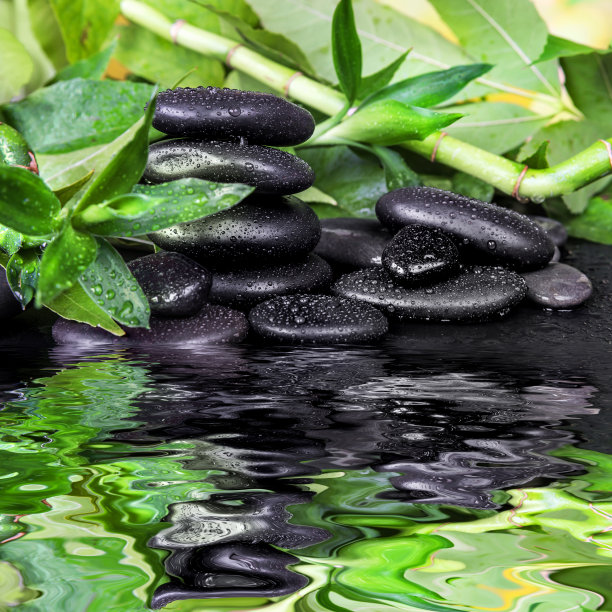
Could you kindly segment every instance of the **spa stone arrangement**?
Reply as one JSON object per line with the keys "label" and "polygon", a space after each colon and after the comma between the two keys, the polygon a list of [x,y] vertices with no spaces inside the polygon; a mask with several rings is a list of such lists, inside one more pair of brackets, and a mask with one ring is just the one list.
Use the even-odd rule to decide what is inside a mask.
{"label": "spa stone arrangement", "polygon": [[319,220],[310,206],[293,195],[307,189],[315,179],[312,170],[302,159],[274,147],[290,147],[306,141],[313,134],[314,122],[309,112],[274,95],[204,87],[167,90],[158,96],[153,126],[172,137],[152,144],[142,182],[160,183],[189,176],[216,182],[238,182],[254,186],[254,193],[232,208],[148,235],[161,250],[128,263],[151,305],[150,329],[129,328],[121,339],[100,329],[61,319],[52,328],[57,343],[180,344],[240,342],[249,335],[273,343],[350,343],[375,341],[388,331],[389,321],[482,321],[501,318],[526,298],[546,309],[572,309],[583,303],[592,293],[591,283],[581,271],[559,262],[560,249],[568,236],[561,224],[548,218],[526,216],[499,206],[428,187],[401,188],[382,196],[376,206],[377,219],[335,218]]}

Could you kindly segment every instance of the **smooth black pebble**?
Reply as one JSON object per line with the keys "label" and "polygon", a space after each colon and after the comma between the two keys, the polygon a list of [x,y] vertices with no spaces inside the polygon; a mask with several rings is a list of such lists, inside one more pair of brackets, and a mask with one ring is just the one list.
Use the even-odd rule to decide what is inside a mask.
{"label": "smooth black pebble", "polygon": [[23,311],[20,304],[13,294],[7,281],[5,271],[0,268],[0,320],[2,320],[10,318]]}
{"label": "smooth black pebble", "polygon": [[314,252],[335,266],[354,269],[359,268],[380,266],[382,253],[391,238],[391,233],[376,220],[369,219],[337,217],[337,218],[321,219],[321,236]]}
{"label": "smooth black pebble", "polygon": [[393,238],[385,248],[382,255],[382,266],[390,275],[395,280],[401,284],[409,286],[428,284],[442,280],[458,272],[459,268],[459,255],[458,250],[451,238],[442,231],[424,226],[410,225],[401,229]]}
{"label": "smooth black pebble", "polygon": [[547,217],[532,215],[527,215],[528,217],[546,232],[549,237],[557,247],[563,246],[567,241],[568,237],[568,233],[564,225],[560,222],[554,219]]}
{"label": "smooth black pebble", "polygon": [[212,276],[210,272],[194,261],[182,254],[171,252],[159,252],[135,259],[128,263],[128,267],[142,288],[149,303],[153,315],[168,317],[184,317],[196,314],[206,302],[212,281]]}
{"label": "smooth black pebble", "polygon": [[323,295],[294,295],[277,297],[262,303],[251,310],[249,320],[255,332],[265,339],[279,343],[302,344],[327,344],[368,342],[379,338],[389,330],[387,321],[380,311],[368,305],[339,297]]}
{"label": "smooth black pebble", "polygon": [[298,157],[283,151],[263,146],[216,141],[209,142],[192,139],[170,139],[150,144],[147,164],[142,177],[145,182],[156,184],[189,177],[224,183],[241,183],[254,186],[257,193],[281,194],[291,194],[300,192],[311,186],[314,180],[314,173],[308,164]]}
{"label": "smooth black pebble", "polygon": [[278,146],[290,146],[302,143],[312,135],[315,125],[312,115],[306,110],[278,96],[264,93],[211,87],[169,89],[158,94],[153,122],[153,127],[167,134],[181,136],[191,136],[209,140],[224,140],[242,137],[255,144]]}
{"label": "smooth black pebble", "polygon": [[215,344],[240,342],[246,337],[248,330],[248,323],[243,313],[219,305],[205,305],[196,315],[184,318],[165,318],[151,317],[149,330],[142,328],[126,328],[126,335],[121,337],[115,336],[100,328],[95,328],[86,324],[60,319],[53,325],[52,334],[55,341],[59,344],[95,345],[99,344],[140,345],[159,345],[192,346],[200,344]]}
{"label": "smooth black pebble", "polygon": [[150,234],[150,239],[163,249],[180,252],[207,266],[214,268],[228,268],[245,265],[252,267],[279,261],[287,261],[302,258],[314,248],[318,241],[321,231],[319,220],[310,206],[293,196],[250,196],[235,206],[195,221],[181,224]]}
{"label": "smooth black pebble", "polygon": [[328,263],[312,253],[305,260],[270,266],[265,268],[252,269],[244,268],[227,271],[219,271],[214,273],[210,295],[210,302],[247,310],[260,302],[276,296],[300,293],[319,292],[327,290],[332,282],[332,271]]}
{"label": "smooth black pebble", "polygon": [[592,284],[586,275],[579,270],[569,265],[562,263],[550,263],[545,269],[527,273],[522,275],[527,285],[527,297],[535,303],[550,309],[573,309],[584,303],[592,295]]}
{"label": "smooth black pebble", "polygon": [[409,288],[400,285],[383,269],[365,269],[344,275],[333,286],[333,292],[340,296],[361,301],[382,309],[387,316],[398,320],[411,319],[441,321],[478,321],[506,315],[510,309],[524,298],[526,293],[526,284],[519,274],[499,267],[475,267],[463,271],[458,275],[434,285],[425,287]]}
{"label": "smooth black pebble", "polygon": [[478,263],[500,263],[519,270],[537,269],[546,266],[553,254],[554,244],[544,230],[526,216],[499,206],[434,188],[424,187],[394,189],[380,198],[376,206],[376,214],[383,224],[396,231],[407,225],[414,224],[423,225],[442,230],[453,236],[461,251],[474,257]]}

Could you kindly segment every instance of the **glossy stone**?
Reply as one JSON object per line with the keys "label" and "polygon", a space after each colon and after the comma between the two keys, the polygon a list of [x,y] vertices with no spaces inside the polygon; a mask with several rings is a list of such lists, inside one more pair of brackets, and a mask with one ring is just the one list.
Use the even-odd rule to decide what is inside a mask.
{"label": "glossy stone", "polygon": [[333,265],[349,268],[359,268],[380,266],[383,250],[391,238],[391,233],[376,220],[369,219],[337,217],[339,218],[321,219],[321,236],[314,252],[325,259]]}
{"label": "glossy stone", "polygon": [[294,196],[251,196],[234,206],[196,221],[185,223],[150,234],[151,240],[164,249],[180,252],[207,266],[215,268],[225,268],[246,265],[254,267],[274,262],[301,259],[315,247],[321,232],[319,220],[311,208]]}
{"label": "glossy stone", "polygon": [[185,346],[204,344],[214,344],[239,342],[245,338],[248,330],[248,324],[245,316],[241,313],[222,306],[214,305],[205,305],[195,316],[181,318],[171,318],[151,317],[149,330],[142,328],[126,328],[126,336],[117,337],[99,328],[94,328],[82,323],[60,319],[53,325],[52,334],[57,344],[94,345],[103,344],[144,346],[149,345],[162,345]]}
{"label": "glossy stone", "polygon": [[128,262],[128,267],[142,288],[149,303],[153,315],[168,317],[184,317],[196,314],[206,301],[212,280],[211,273],[194,261],[179,253],[169,252],[158,252]]}
{"label": "glossy stone", "polygon": [[142,179],[150,183],[161,183],[183,178],[192,177],[222,183],[242,183],[256,187],[257,193],[284,194],[293,194],[304,190],[311,186],[314,180],[314,173],[308,164],[298,157],[277,149],[262,146],[216,141],[209,142],[191,139],[171,139],[153,143],[149,148],[148,160]]}
{"label": "glossy stone", "polygon": [[549,237],[557,247],[563,246],[566,242],[568,238],[568,233],[564,225],[560,222],[554,219],[547,217],[532,215],[528,215],[528,217],[546,232]]}
{"label": "glossy stone", "polygon": [[263,301],[276,296],[300,293],[318,292],[328,289],[332,281],[332,271],[328,263],[312,253],[303,261],[293,262],[256,269],[242,268],[226,271],[217,271],[213,276],[210,298],[211,302],[234,307],[240,309],[247,309]]}
{"label": "glossy stone", "polygon": [[517,273],[498,267],[475,267],[463,271],[458,275],[434,285],[424,287],[408,288],[396,283],[384,269],[366,269],[344,275],[335,283],[332,289],[335,294],[367,303],[382,309],[387,316],[398,320],[411,319],[439,321],[478,321],[506,315],[510,309],[525,297],[526,287],[524,280]]}
{"label": "glossy stone", "polygon": [[376,309],[366,304],[342,298],[324,295],[294,295],[277,297],[262,303],[251,310],[249,320],[255,332],[267,340],[280,343],[301,344],[326,344],[368,342],[381,337],[388,329],[387,319]]}
{"label": "glossy stone", "polygon": [[406,225],[417,224],[440,229],[453,236],[462,252],[481,263],[500,263],[518,270],[536,269],[544,267],[553,255],[554,245],[544,230],[524,215],[499,206],[441,190],[427,187],[414,187],[395,190],[381,197],[376,206],[376,213],[383,224],[395,231]]}
{"label": "glossy stone", "polygon": [[383,267],[395,281],[403,285],[412,286],[434,283],[446,278],[459,271],[459,254],[457,248],[451,238],[440,230],[416,225],[410,225],[404,227],[396,234],[383,251],[382,260]]}
{"label": "glossy stone", "polygon": [[0,320],[7,319],[17,314],[22,311],[21,305],[14,296],[9,286],[4,269],[0,269]]}
{"label": "glossy stone", "polygon": [[306,110],[282,98],[271,94],[211,87],[169,89],[158,94],[153,122],[153,127],[167,134],[181,136],[192,136],[208,140],[229,140],[242,137],[255,144],[278,146],[291,146],[304,142],[312,135],[315,125],[312,115]]}
{"label": "glossy stone", "polygon": [[527,297],[534,302],[547,308],[556,309],[570,309],[578,307],[586,301],[592,294],[592,284],[586,275],[579,270],[569,265],[562,263],[550,263],[545,269],[527,273],[522,275],[527,285]]}

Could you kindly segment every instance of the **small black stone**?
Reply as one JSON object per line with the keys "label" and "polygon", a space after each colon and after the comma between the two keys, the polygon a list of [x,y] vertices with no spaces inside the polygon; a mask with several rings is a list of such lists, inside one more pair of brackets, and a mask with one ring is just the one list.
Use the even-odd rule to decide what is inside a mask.
{"label": "small black stone", "polygon": [[254,330],[266,340],[282,343],[297,344],[327,344],[368,342],[381,337],[388,329],[387,320],[378,310],[368,305],[347,299],[324,295],[293,295],[274,298],[258,305],[249,313],[249,320]]}
{"label": "small black stone", "polygon": [[208,267],[215,268],[228,268],[245,265],[253,267],[280,261],[287,261],[302,258],[314,248],[320,236],[320,224],[316,215],[310,207],[294,196],[250,196],[233,207],[195,221],[181,224],[150,234],[149,238],[163,249],[180,252]]}
{"label": "small black stone", "polygon": [[23,311],[19,302],[15,297],[11,290],[6,277],[5,271],[0,268],[0,320],[2,320],[10,318]]}
{"label": "small black stone", "polygon": [[568,238],[568,233],[564,225],[560,222],[552,218],[533,215],[526,215],[546,232],[549,237],[557,247],[563,246],[566,242]]}
{"label": "small black stone", "polygon": [[151,317],[149,330],[142,328],[127,328],[125,336],[117,337],[100,328],[95,328],[82,323],[60,319],[53,325],[52,335],[57,344],[95,345],[100,344],[109,344],[135,346],[156,345],[191,346],[202,344],[215,344],[240,342],[247,336],[248,324],[244,314],[219,305],[205,305],[195,316],[181,318],[165,318]]}
{"label": "small black stone", "polygon": [[380,198],[376,206],[376,214],[383,224],[395,231],[406,225],[417,224],[439,229],[453,236],[462,253],[475,258],[478,263],[498,263],[520,270],[544,268],[553,255],[554,245],[544,230],[526,216],[499,206],[434,188],[424,187],[411,187],[391,191]]}
{"label": "small black stone", "polygon": [[348,268],[359,268],[380,266],[383,250],[391,238],[391,233],[376,220],[370,219],[336,217],[321,220],[321,236],[314,252],[325,259],[333,265]]}
{"label": "small black stone", "polygon": [[434,285],[426,287],[408,288],[397,284],[384,269],[366,269],[346,274],[335,283],[332,290],[338,295],[367,303],[382,309],[387,316],[399,320],[411,319],[441,321],[478,321],[506,315],[510,309],[525,297],[526,287],[524,280],[517,273],[498,267],[475,267],[463,271],[458,275]]}
{"label": "small black stone", "polygon": [[586,275],[579,270],[569,265],[562,263],[550,263],[545,269],[527,273],[522,275],[527,285],[527,297],[537,304],[552,309],[573,309],[584,303],[592,295],[592,284]]}
{"label": "small black stone", "polygon": [[205,302],[211,286],[212,276],[207,270],[194,261],[179,253],[167,252],[159,252],[134,259],[128,263],[128,267],[140,285],[147,298],[153,315],[167,317],[184,317],[194,315],[201,309]]}
{"label": "small black stone", "polygon": [[329,264],[316,255],[311,254],[303,261],[293,262],[256,269],[245,268],[228,271],[219,271],[214,273],[210,295],[210,302],[242,309],[248,309],[261,302],[276,296],[299,293],[318,292],[328,289],[332,280],[332,272]]}
{"label": "small black stone", "polygon": [[391,277],[399,283],[408,286],[430,284],[447,278],[459,270],[459,254],[456,246],[449,236],[440,230],[416,225],[409,225],[401,229],[393,238],[383,251],[382,264]]}
{"label": "small black stone", "polygon": [[301,192],[311,186],[314,180],[314,173],[308,164],[298,157],[277,149],[256,145],[250,145],[216,141],[203,141],[191,139],[171,139],[153,143],[149,148],[148,161],[142,177],[145,182],[160,183],[190,177],[223,183],[241,183],[254,186],[258,193],[282,194],[291,194]]}
{"label": "small black stone", "polygon": [[271,94],[212,87],[170,89],[159,93],[152,125],[163,133],[180,136],[191,136],[209,140],[223,140],[243,137],[255,144],[278,146],[290,146],[302,143],[312,135],[315,125],[312,115],[306,110],[282,98]]}

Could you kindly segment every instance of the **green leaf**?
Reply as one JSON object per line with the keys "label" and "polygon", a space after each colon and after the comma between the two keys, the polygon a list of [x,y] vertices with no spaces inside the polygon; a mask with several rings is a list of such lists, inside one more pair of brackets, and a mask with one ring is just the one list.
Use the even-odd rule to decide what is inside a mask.
{"label": "green leaf", "polygon": [[7,29],[0,28],[0,56],[2,59],[0,62],[0,103],[6,102],[19,93],[21,89],[29,80],[33,72],[33,63],[26,49],[20,41]]}
{"label": "green leaf", "polygon": [[42,48],[41,50],[52,64],[55,69],[60,69],[67,65],[66,50],[59,24],[51,6],[50,0],[27,0],[28,11],[31,27],[37,41]]}
{"label": "green leaf", "polygon": [[73,229],[70,223],[66,223],[62,231],[46,248],[43,254],[40,267],[40,274],[36,297],[37,306],[49,303],[64,291],[73,286],[78,280],[79,276],[83,273],[96,257],[97,249],[96,240],[91,236]]}
{"label": "green leaf", "polygon": [[96,304],[79,284],[75,284],[70,288],[62,293],[54,299],[45,303],[43,305],[65,319],[85,323],[94,327],[99,327],[117,336],[125,335],[124,330],[107,314]]}
{"label": "green leaf", "polygon": [[56,228],[56,216],[60,210],[60,204],[57,198],[40,177],[26,169],[7,166],[0,166],[0,223],[20,233],[35,236],[46,236],[52,234]]}
{"label": "green leaf", "polygon": [[79,282],[82,287],[99,306],[103,310],[121,324],[132,327],[142,327],[149,328],[150,307],[144,293],[119,254],[106,240],[98,238],[97,243],[98,249],[96,259],[79,278]]}
{"label": "green leaf", "polygon": [[597,53],[606,53],[606,50],[600,50],[566,39],[549,34],[545,47],[541,55],[533,63],[535,64],[550,60],[584,54]]}
{"label": "green leaf", "polygon": [[0,165],[15,165],[30,166],[31,160],[28,146],[22,135],[16,130],[10,126],[4,123],[0,123]]}
{"label": "green leaf", "polygon": [[54,193],[57,197],[62,205],[64,205],[81,190],[84,185],[91,179],[94,173],[93,168],[91,171],[72,183],[54,191]]}
{"label": "green leaf", "polygon": [[18,251],[21,247],[23,238],[22,234],[4,226],[0,226],[0,249],[9,255],[12,255]]}
{"label": "green leaf", "polygon": [[427,73],[395,83],[373,94],[364,100],[361,107],[383,99],[393,99],[410,105],[422,107],[431,107],[448,100],[464,88],[468,83],[489,71],[493,67],[488,64],[472,64],[463,66],[456,66],[447,70]]}
{"label": "green leaf", "polygon": [[521,160],[520,163],[527,165],[531,169],[545,169],[550,166],[547,159],[548,149],[550,141],[546,140],[540,144],[535,152],[529,156]]}
{"label": "green leaf", "polygon": [[399,68],[404,62],[409,52],[410,51],[406,51],[398,58],[380,70],[368,76],[361,79],[361,81],[357,98],[363,98],[385,87],[392,79]]}
{"label": "green leaf", "polygon": [[138,126],[131,138],[126,141],[124,145],[115,152],[112,158],[102,171],[99,171],[79,202],[75,210],[80,211],[90,204],[107,200],[129,191],[140,178],[146,165],[148,154],[149,131],[155,110],[156,100],[156,91],[149,101],[145,113],[137,122]]}
{"label": "green leaf", "polygon": [[76,78],[91,79],[101,79],[105,72],[118,42],[114,41],[103,50],[87,58],[66,67],[59,71],[52,82],[65,81]]}
{"label": "green leaf", "polygon": [[609,196],[604,197],[595,197],[590,200],[585,210],[578,216],[573,218],[566,226],[569,234],[574,237],[586,239],[595,242],[612,245],[612,202]]}
{"label": "green leaf", "polygon": [[151,94],[152,88],[146,84],[105,80],[101,81],[79,79],[60,82],[37,91],[22,101],[7,105],[2,109],[7,121],[21,133],[36,153],[61,153],[110,142],[122,133],[142,115],[143,109]]}
{"label": "green leaf", "polygon": [[458,172],[453,175],[451,191],[471,198],[475,198],[482,201],[491,202],[494,195],[494,188],[489,184],[477,178],[462,172]]}
{"label": "green leaf", "polygon": [[224,82],[224,86],[233,89],[240,89],[250,91],[257,91],[277,95],[277,91],[268,85],[255,79],[251,76],[237,70],[233,70],[228,73]]}
{"label": "green leaf", "polygon": [[312,186],[304,191],[298,193],[297,196],[301,200],[308,203],[323,203],[328,204],[332,206],[337,206],[337,202],[333,197],[314,186]]}
{"label": "green leaf", "polygon": [[327,203],[319,202],[314,202],[309,204],[314,211],[320,219],[330,218],[347,217],[351,217],[355,216],[348,211],[338,206],[335,206]]}
{"label": "green leaf", "polygon": [[437,130],[447,126],[463,116],[459,114],[444,114],[424,109],[409,106],[394,100],[383,100],[373,103],[358,111],[324,134],[317,141],[321,143],[332,142],[338,139],[346,139],[374,144],[389,145],[396,144],[409,139],[416,139],[421,140]]}
{"label": "green leaf", "polygon": [[40,261],[38,252],[34,250],[22,250],[13,254],[8,263],[6,270],[8,283],[14,295],[21,304],[23,308],[34,298],[38,282]]}
{"label": "green leaf", "polygon": [[60,27],[66,47],[67,58],[72,63],[89,57],[99,51],[106,43],[116,18],[119,14],[119,0],[50,0],[54,12]]}
{"label": "green leaf", "polygon": [[362,69],[362,53],[360,40],[356,29],[351,0],[340,0],[337,5],[332,18],[332,53],[336,74],[338,78],[340,87],[350,105],[356,98],[360,89]]}
{"label": "green leaf", "polygon": [[140,235],[166,228],[179,223],[191,221],[230,207],[237,203],[253,191],[253,187],[240,184],[219,184],[193,178],[188,178],[157,185],[136,185],[133,193],[123,194],[99,205],[91,205],[73,217],[75,227],[98,235],[109,236],[127,236]]}
{"label": "green leaf", "polygon": [[397,152],[386,147],[376,146],[372,146],[371,149],[383,166],[386,184],[389,191],[401,188],[421,185],[421,181],[416,173],[409,168],[401,155]]}

